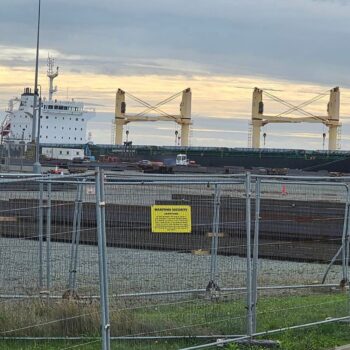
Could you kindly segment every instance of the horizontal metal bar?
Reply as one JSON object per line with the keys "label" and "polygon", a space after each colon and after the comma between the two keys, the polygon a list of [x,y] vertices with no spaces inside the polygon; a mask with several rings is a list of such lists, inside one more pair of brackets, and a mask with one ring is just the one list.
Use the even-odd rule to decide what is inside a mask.
{"label": "horizontal metal bar", "polygon": [[350,176],[339,177],[321,176],[306,176],[280,175],[264,175],[252,174],[251,176],[255,178],[259,178],[263,179],[266,178],[285,179],[292,179],[309,181],[312,180],[326,180],[339,181],[346,180],[350,181]]}
{"label": "horizontal metal bar", "polygon": [[[223,338],[235,338],[242,337],[242,335],[197,335],[189,336],[185,335],[183,336],[129,336],[111,337],[111,340],[167,340],[190,339],[202,339]],[[79,340],[97,340],[101,338],[99,337],[80,336],[74,337],[75,336],[69,337],[27,337],[24,336],[20,337],[0,337],[0,340],[16,340],[37,341],[60,340],[70,341]]]}
{"label": "horizontal metal bar", "polygon": [[223,182],[212,180],[214,181],[144,181],[139,181],[119,182],[105,182],[105,185],[140,185],[144,186],[149,185],[195,185],[195,184],[199,185],[216,184],[220,185],[229,184],[242,184],[245,182],[237,182],[231,181]]}
{"label": "horizontal metal bar", "polygon": [[[112,294],[111,297],[116,298],[121,297],[119,298],[136,297],[151,296],[174,295],[179,294],[202,293],[207,293],[206,289],[188,289],[186,290],[163,291],[157,292],[148,292],[134,293]],[[318,288],[325,288],[338,287],[338,284],[310,284],[306,285],[288,285],[266,286],[262,286],[258,287],[258,290],[275,290],[288,289],[290,290],[295,289]],[[41,295],[27,295],[13,294],[15,295],[7,294],[0,294],[0,299],[32,299],[44,297]],[[221,288],[220,291],[227,292],[239,292],[246,291],[246,287],[234,287],[232,288]],[[79,299],[99,299],[99,295],[93,295],[91,296],[79,296]],[[62,296],[58,295],[50,295],[49,298],[54,299],[62,299]],[[47,297],[45,294],[45,298]]]}
{"label": "horizontal metal bar", "polygon": [[292,184],[299,185],[309,185],[316,186],[324,185],[333,187],[344,187],[348,188],[348,186],[346,183],[330,182],[311,182],[295,181],[291,181],[285,182],[287,181],[271,180],[262,180],[261,183],[264,184],[279,184],[283,183],[288,184],[294,185]]}
{"label": "horizontal metal bar", "polygon": [[107,173],[106,176],[109,177],[113,177],[118,178],[118,175],[121,177],[141,177],[140,175],[145,178],[195,178],[199,177],[199,176],[204,178],[206,177],[210,178],[214,177],[221,178],[234,178],[245,177],[245,174],[203,174],[199,173],[185,174],[151,174],[147,173],[137,174],[124,174],[121,176],[118,174],[114,174]]}
{"label": "horizontal metal bar", "polygon": [[[41,298],[58,299],[62,299],[62,295],[53,295],[41,294],[33,295],[9,294],[0,294],[0,299],[34,299]],[[79,296],[79,299],[88,299],[86,300],[93,299],[98,299],[101,297],[97,295],[93,295],[91,296]]]}
{"label": "horizontal metal bar", "polygon": [[[350,316],[346,316],[344,317],[336,318],[315,322],[306,324],[287,327],[267,331],[263,332],[254,333],[252,336],[253,337],[265,336],[269,335],[283,332],[288,330],[292,330],[306,328],[323,324],[337,322],[350,319]],[[213,343],[210,343],[202,345],[185,348],[181,349],[182,350],[191,350],[202,349],[214,346],[222,345],[237,342],[238,340],[242,340],[250,338],[249,336],[243,336],[245,337],[228,339],[223,340],[219,340]]]}

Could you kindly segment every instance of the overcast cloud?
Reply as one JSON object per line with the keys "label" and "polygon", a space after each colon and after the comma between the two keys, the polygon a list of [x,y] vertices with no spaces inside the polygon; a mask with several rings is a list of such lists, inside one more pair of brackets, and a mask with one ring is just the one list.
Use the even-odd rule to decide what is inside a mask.
{"label": "overcast cloud", "polygon": [[[192,117],[194,121],[192,145],[218,145],[234,147],[245,147],[247,143],[252,87],[257,86],[271,91],[297,105],[320,92],[335,86],[341,86],[341,119],[343,123],[342,149],[350,149],[350,76],[349,72],[350,50],[350,0],[115,0],[42,0],[40,83],[47,89],[45,73],[47,52],[52,53],[61,69],[58,98],[71,96],[99,107],[96,118],[90,126],[97,143],[110,143],[111,121],[113,117],[115,88],[122,87],[154,104],[189,85],[193,91]],[[4,109],[9,98],[20,92],[23,86],[33,86],[37,9],[38,0],[0,0],[0,70],[0,95],[0,110]],[[290,125],[269,124],[264,131],[268,134],[266,147],[311,148],[322,149],[323,125],[306,124]],[[173,144],[175,126],[136,124],[129,127],[130,136],[138,144]],[[321,115],[326,114],[327,100],[320,100],[311,112]],[[267,113],[280,113],[282,108],[265,97]],[[173,105],[170,113],[176,113],[178,106]],[[128,101],[128,108],[132,111],[135,107]]]}
{"label": "overcast cloud", "polygon": [[[97,73],[118,74],[143,74],[147,73],[166,74],[215,74],[232,75],[237,74],[260,75],[291,80],[304,81],[333,85],[350,86],[349,64],[350,50],[349,46],[350,28],[349,24],[350,0],[258,0],[218,0],[214,1],[198,0],[144,0],[42,0],[42,27],[41,46],[48,50],[59,52],[61,56],[60,62],[76,69],[78,58],[84,68]],[[31,64],[20,49],[35,47],[36,0],[2,0],[0,15],[0,45],[19,49],[14,58],[0,53],[0,64],[6,65]]]}

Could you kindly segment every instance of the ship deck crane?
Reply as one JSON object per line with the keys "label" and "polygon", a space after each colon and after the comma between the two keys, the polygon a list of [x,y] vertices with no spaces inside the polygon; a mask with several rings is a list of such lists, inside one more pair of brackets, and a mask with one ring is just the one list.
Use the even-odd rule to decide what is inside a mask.
{"label": "ship deck crane", "polygon": [[[123,140],[123,126],[131,122],[144,122],[167,121],[171,121],[181,125],[181,146],[189,146],[189,137],[190,125],[192,124],[191,117],[191,102],[192,98],[191,89],[188,88],[164,100],[153,106],[146,102],[120,89],[119,88],[116,94],[115,117],[115,144],[122,144]],[[175,115],[169,114],[160,109],[161,106],[171,101],[182,94],[182,98],[180,106],[180,115]],[[126,114],[126,108],[125,97],[127,96],[144,105],[146,108],[143,112],[136,114]],[[154,111],[160,113],[156,115],[146,115],[150,111]]]}
{"label": "ship deck crane", "polygon": [[[260,148],[260,138],[261,128],[267,124],[272,123],[297,123],[301,122],[318,123],[324,124],[329,130],[329,139],[328,150],[336,150],[337,146],[337,138],[338,128],[342,125],[339,121],[340,97],[340,91],[338,86],[329,91],[330,96],[327,108],[327,116],[316,116],[304,110],[303,107],[315,101],[324,96],[324,94],[321,94],[312,99],[297,106],[276,97],[271,94],[256,87],[253,92],[252,109],[252,148]],[[264,115],[263,92],[277,101],[287,106],[289,109],[277,115],[273,116]],[[288,117],[283,115],[296,111],[303,113],[304,117]]]}

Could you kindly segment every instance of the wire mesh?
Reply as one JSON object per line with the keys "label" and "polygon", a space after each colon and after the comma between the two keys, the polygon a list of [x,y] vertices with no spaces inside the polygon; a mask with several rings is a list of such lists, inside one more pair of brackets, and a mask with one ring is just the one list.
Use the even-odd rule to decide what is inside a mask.
{"label": "wire mesh", "polygon": [[[0,312],[0,335],[3,339],[2,346],[6,347],[6,339],[22,339],[21,343],[28,347],[33,343],[29,338],[82,337],[82,342],[87,334],[96,337],[99,344],[100,324],[100,309],[98,300],[99,292],[98,257],[97,249],[95,212],[96,208],[94,195],[87,191],[86,179],[65,178],[61,180],[46,178],[28,180],[20,179],[6,181],[2,179],[0,185]],[[79,231],[79,237],[77,254],[72,255],[73,238]],[[62,347],[67,346],[63,340]]]}
{"label": "wire mesh", "polygon": [[[0,177],[0,315],[0,345],[11,339],[21,340],[27,346],[35,339],[44,337],[49,344],[58,339],[61,348],[101,348],[101,307],[100,288],[103,283],[100,276],[101,252],[98,247],[98,210],[102,208],[105,216],[100,228],[106,235],[108,266],[108,283],[110,332],[115,349],[131,348],[135,349],[178,348],[199,345],[217,338],[244,337],[252,333],[349,316],[347,288],[349,256],[349,194],[347,185],[341,182],[264,178],[235,177],[171,178],[163,177],[131,178],[110,175],[104,178],[104,197],[97,199],[95,179],[87,175],[78,177],[34,178]],[[191,232],[158,233],[152,227],[152,209],[153,205],[164,206],[185,205],[191,207]]]}
{"label": "wire mesh", "polygon": [[[135,337],[133,346],[137,345],[137,337],[201,336],[245,333],[246,324],[246,303],[244,250],[245,242],[245,222],[241,223],[245,212],[244,201],[239,197],[244,189],[244,184],[226,184],[222,186],[210,183],[185,182],[176,184],[135,182],[131,184],[121,184],[110,182],[106,184],[106,222],[109,268],[109,293],[113,296],[111,302],[111,335],[121,337]],[[191,233],[152,233],[151,216],[151,205],[189,205],[191,209],[192,228]],[[216,191],[220,191],[219,216],[215,219]],[[213,239],[218,239],[218,244],[213,252]],[[218,228],[215,237],[215,227],[216,223]],[[232,257],[234,251],[238,256]]]}
{"label": "wire mesh", "polygon": [[348,228],[348,210],[349,198],[348,189],[345,184],[327,183],[320,183],[309,181],[299,182],[287,181],[283,180],[261,182],[258,200],[260,195],[258,258],[257,263],[257,277],[258,297],[256,301],[257,313],[257,331],[287,327],[345,316],[349,316],[347,286],[347,249],[346,244]]}

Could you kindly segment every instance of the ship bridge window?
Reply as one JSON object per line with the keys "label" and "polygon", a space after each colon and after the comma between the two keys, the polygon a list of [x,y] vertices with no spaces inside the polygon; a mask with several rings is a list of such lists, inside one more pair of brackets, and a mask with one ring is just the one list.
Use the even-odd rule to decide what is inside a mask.
{"label": "ship bridge window", "polygon": [[46,120],[47,119],[50,117],[46,116]]}
{"label": "ship bridge window", "polygon": [[58,106],[54,106],[54,109],[58,109]]}
{"label": "ship bridge window", "polygon": [[64,110],[68,110],[68,107],[66,106],[63,107]]}
{"label": "ship bridge window", "polygon": [[48,109],[53,109],[53,107],[54,106],[50,105],[49,104]]}
{"label": "ship bridge window", "polygon": [[59,110],[63,110],[63,106],[59,106]]}

